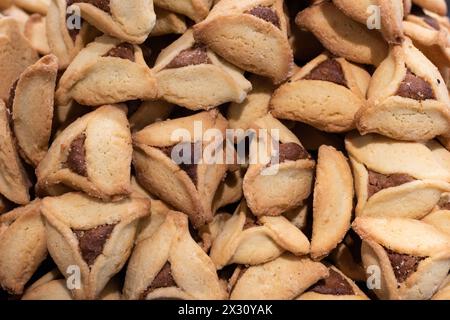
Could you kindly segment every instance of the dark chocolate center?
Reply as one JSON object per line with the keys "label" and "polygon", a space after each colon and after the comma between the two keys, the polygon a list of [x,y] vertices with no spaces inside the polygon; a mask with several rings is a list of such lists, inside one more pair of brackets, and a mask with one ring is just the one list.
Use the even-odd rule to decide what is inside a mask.
{"label": "dark chocolate center", "polygon": [[315,67],[304,79],[309,80],[319,80],[331,82],[342,86],[347,87],[347,82],[341,65],[334,59],[327,59]]}
{"label": "dark chocolate center", "polygon": [[179,68],[192,65],[211,64],[211,62],[207,54],[207,47],[202,44],[196,43],[190,48],[182,51],[165,67],[168,69]]}
{"label": "dark chocolate center", "polygon": [[417,270],[419,263],[425,258],[413,256],[410,255],[397,253],[388,249],[385,249],[389,258],[392,267],[396,278],[399,283],[403,282],[413,273]]}
{"label": "dark chocolate center", "polygon": [[135,53],[133,45],[128,43],[121,43],[107,52],[103,57],[115,57],[132,61],[133,63],[135,60]]}
{"label": "dark chocolate center", "polygon": [[106,242],[110,236],[115,226],[116,225],[102,225],[90,230],[73,230],[73,231],[77,238],[79,243],[79,247],[83,258],[89,266],[92,266],[97,258],[103,251],[104,246]]}
{"label": "dark chocolate center", "polygon": [[380,191],[385,189],[402,185],[411,182],[415,180],[412,176],[405,174],[398,173],[386,175],[369,170],[368,171],[369,176],[368,189],[368,196],[369,198]]}
{"label": "dark chocolate center", "polygon": [[79,175],[86,177],[88,176],[85,158],[86,157],[85,150],[85,141],[86,137],[84,133],[82,133],[73,140],[69,148],[69,150],[66,164],[69,169]]}
{"label": "dark chocolate center", "polygon": [[334,270],[330,268],[329,271],[329,277],[321,280],[311,287],[310,291],[322,294],[335,295],[353,295],[355,294],[353,289],[349,282],[340,274]]}
{"label": "dark chocolate center", "polygon": [[401,83],[396,93],[397,96],[399,96],[416,100],[421,101],[429,99],[436,99],[433,90],[431,86],[428,82],[414,74],[408,69],[406,75],[404,79]]}
{"label": "dark chocolate center", "polygon": [[280,28],[280,20],[276,12],[272,9],[268,7],[259,6],[247,11],[246,12],[246,13],[252,15],[272,24],[278,28]]}

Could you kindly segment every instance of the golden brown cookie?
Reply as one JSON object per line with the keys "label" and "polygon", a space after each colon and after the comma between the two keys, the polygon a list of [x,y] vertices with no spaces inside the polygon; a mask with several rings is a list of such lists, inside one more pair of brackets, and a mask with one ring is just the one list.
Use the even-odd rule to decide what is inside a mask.
{"label": "golden brown cookie", "polygon": [[392,44],[400,44],[403,40],[403,29],[402,22],[405,15],[404,10],[404,0],[361,0],[357,1],[349,0],[333,0],[333,4],[346,15],[358,22],[365,25],[369,25],[370,20],[375,12],[372,10],[375,6],[379,9],[380,15],[379,20],[382,34],[387,41]]}
{"label": "golden brown cookie", "polygon": [[201,299],[225,299],[225,292],[220,284],[214,265],[207,255],[192,238],[189,232],[187,216],[180,212],[168,211],[164,221],[152,235],[138,243],[129,262],[123,291],[125,299],[144,299],[148,300],[157,299],[180,299],[184,300]]}
{"label": "golden brown cookie", "polygon": [[293,66],[293,55],[288,40],[288,22],[283,7],[283,1],[279,0],[223,0],[215,5],[206,19],[194,27],[194,35],[197,41],[204,43],[209,46],[212,50],[233,64],[244,70],[263,76],[271,78],[275,84],[285,80],[289,75]]}
{"label": "golden brown cookie", "polygon": [[240,129],[245,130],[249,129],[254,121],[261,117],[265,116],[269,111],[269,102],[274,90],[274,86],[264,78],[257,76],[252,76],[250,79],[252,89],[248,94],[245,100],[240,103],[232,102],[227,111],[227,117],[230,129]]}
{"label": "golden brown cookie", "polygon": [[46,18],[39,14],[34,14],[30,16],[25,25],[24,33],[25,37],[29,40],[33,48],[42,55],[50,54],[50,49],[48,43],[46,31]]}
{"label": "golden brown cookie", "polygon": [[152,101],[143,101],[137,110],[129,117],[130,127],[133,132],[142,130],[147,126],[156,122],[166,120],[175,107],[173,104],[162,100],[158,100]]}
{"label": "golden brown cookie", "polygon": [[276,259],[267,263],[242,269],[237,280],[232,289],[230,297],[231,300],[292,300],[299,296],[320,279],[327,278],[329,274],[328,268],[318,262],[314,262],[308,258],[297,257],[291,254],[284,254]]}
{"label": "golden brown cookie", "polygon": [[10,94],[8,103],[12,113],[12,123],[16,140],[21,156],[32,166],[36,167],[45,156],[47,152],[52,128],[53,109],[54,101],[54,93],[58,69],[58,62],[57,57],[51,54],[43,57],[37,62],[26,69],[20,76],[12,88]]}
{"label": "golden brown cookie", "polygon": [[172,12],[162,8],[155,7],[156,23],[154,27],[151,32],[150,37],[159,36],[170,34],[183,34],[187,30],[187,26],[184,17]]}
{"label": "golden brown cookie", "polygon": [[349,229],[351,221],[353,208],[353,200],[354,194],[352,173],[348,162],[346,158],[343,154],[332,147],[326,146],[320,146],[318,153],[318,158],[314,191],[313,216],[313,224],[311,246],[311,257],[315,260],[320,260],[329,254],[342,240]]}
{"label": "golden brown cookie", "polygon": [[78,269],[81,276],[80,288],[71,289],[73,296],[77,299],[96,299],[113,276],[121,270],[131,253],[139,220],[150,214],[150,201],[139,197],[133,197],[114,203],[105,203],[80,193],[69,193],[59,197],[46,198],[42,200],[42,213],[45,219],[48,249],[60,272],[67,278],[71,276],[74,269]]}
{"label": "golden brown cookie", "polygon": [[275,259],[283,254],[283,252],[290,252],[295,255],[300,256],[308,254],[310,249],[310,245],[308,239],[299,229],[283,216],[273,217],[262,217],[258,219],[251,214],[248,209],[245,201],[242,201],[234,213],[222,226],[217,235],[213,238],[210,256],[217,269],[222,269],[226,266],[232,264],[255,265],[261,264]]}
{"label": "golden brown cookie", "polygon": [[36,200],[26,206],[21,207],[0,216],[0,283],[1,287],[11,293],[17,295],[22,293],[25,285],[47,255],[46,234],[40,211],[41,201]]}
{"label": "golden brown cookie", "polygon": [[315,162],[301,144],[297,137],[280,122],[269,114],[255,121],[252,126],[255,130],[255,135],[250,142],[250,152],[251,156],[250,163],[243,182],[243,191],[248,205],[254,215],[259,216],[278,216],[291,209],[298,207],[310,195],[311,191]]}
{"label": "golden brown cookie", "polygon": [[94,1],[74,0],[69,0],[70,8],[81,13],[82,18],[99,30],[106,34],[126,42],[136,44],[143,43],[146,39],[155,25],[156,19],[152,0],[129,0],[125,1],[119,0]]}
{"label": "golden brown cookie", "polygon": [[24,70],[38,60],[38,55],[29,42],[20,31],[18,22],[13,18],[10,17],[0,18],[0,45],[2,49],[0,52],[0,72],[3,78],[0,85],[0,99],[7,101],[10,89],[13,84]]}
{"label": "golden brown cookie", "polygon": [[[228,152],[218,152],[225,149],[224,143],[227,120],[215,110],[206,112],[201,112],[194,115],[155,123],[134,134],[133,139],[134,147],[133,162],[138,180],[143,187],[151,193],[175,208],[187,214],[195,228],[211,221],[213,216],[212,205],[215,194],[227,171],[229,166],[223,156]],[[203,134],[207,132],[211,133],[209,137]],[[218,150],[217,154],[213,154],[212,150]]]}
{"label": "golden brown cookie", "polygon": [[12,202],[19,204],[26,204],[30,201],[29,190],[31,184],[20,159],[12,131],[10,127],[10,114],[4,103],[0,99],[0,183],[0,193]]}
{"label": "golden brown cookie", "polygon": [[350,61],[358,63],[378,65],[383,61],[388,53],[388,46],[380,34],[375,30],[369,30],[366,25],[361,24],[348,17],[342,12],[332,3],[328,1],[322,1],[312,5],[298,14],[296,18],[296,22],[298,26],[310,30],[328,50],[337,56],[345,58]]}
{"label": "golden brown cookie", "polygon": [[271,113],[278,118],[304,122],[326,132],[342,132],[349,131],[355,128],[354,116],[366,103],[365,97],[371,76],[363,68],[352,63],[343,58],[334,57],[330,54],[324,53],[311,61],[298,71],[289,81],[278,88],[273,95],[270,104]]}
{"label": "golden brown cookie", "polygon": [[380,299],[403,299],[428,300],[438,289],[447,276],[450,266],[450,238],[433,227],[423,222],[411,219],[399,218],[358,217],[353,224],[353,228],[363,240],[361,252],[363,264],[366,269],[376,270],[380,282],[373,287],[374,291]]}
{"label": "golden brown cookie", "polygon": [[77,190],[81,190],[92,196],[107,200],[122,198],[131,192],[130,177],[132,150],[131,135],[124,108],[120,106],[103,106],[75,121],[62,132],[53,142],[47,154],[36,169],[37,181],[36,188],[39,194],[52,194],[52,189],[61,185]]}
{"label": "golden brown cookie", "polygon": [[414,5],[411,14],[407,16],[406,21],[403,22],[406,35],[411,38],[415,46],[427,56],[438,68],[442,69],[450,65],[450,34],[444,23],[440,21],[437,17],[431,15],[428,11],[426,12],[421,8]]}
{"label": "golden brown cookie", "polygon": [[241,102],[245,99],[247,92],[251,90],[251,83],[244,78],[243,72],[220,58],[206,46],[194,40],[192,29],[189,29],[177,40],[161,52],[156,61],[153,71],[157,80],[159,93],[167,101],[185,107],[192,110],[209,109],[230,101]]}
{"label": "golden brown cookie", "polygon": [[59,82],[55,97],[58,104],[65,105],[72,99],[83,105],[98,106],[106,104],[124,102],[137,99],[150,100],[157,97],[157,91],[156,80],[144,60],[140,47],[103,35],[79,52],[62,76]]}
{"label": "golden brown cookie", "polygon": [[450,191],[450,169],[449,165],[450,153],[436,141],[431,141],[427,144],[412,142],[406,142],[398,141],[372,134],[361,136],[355,133],[349,135],[346,139],[346,146],[353,169],[357,199],[356,216],[370,216],[401,217],[419,219],[428,214],[440,200],[442,193]]}
{"label": "golden brown cookie", "polygon": [[[96,33],[91,26],[69,9],[67,7],[68,0],[51,0],[45,20],[46,24],[46,32],[48,44],[51,51],[54,54],[58,57],[60,69],[65,69],[78,53],[91,40]],[[69,16],[68,12],[72,12]]]}
{"label": "golden brown cookie", "polygon": [[450,101],[448,91],[443,78],[436,67],[417,49],[413,45],[409,39],[405,39],[402,46],[396,46],[392,48],[388,57],[377,69],[372,78],[368,91],[368,105],[361,109],[356,116],[356,122],[358,129],[362,134],[377,133],[399,140],[428,140],[440,135],[450,135]]}

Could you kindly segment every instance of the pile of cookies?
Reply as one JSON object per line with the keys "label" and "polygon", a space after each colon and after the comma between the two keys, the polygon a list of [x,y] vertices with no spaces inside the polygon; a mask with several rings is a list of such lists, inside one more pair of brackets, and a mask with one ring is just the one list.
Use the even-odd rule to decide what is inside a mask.
{"label": "pile of cookies", "polygon": [[83,0],[0,0],[0,275],[1,296],[7,299],[349,299],[450,299],[450,27],[445,0]]}

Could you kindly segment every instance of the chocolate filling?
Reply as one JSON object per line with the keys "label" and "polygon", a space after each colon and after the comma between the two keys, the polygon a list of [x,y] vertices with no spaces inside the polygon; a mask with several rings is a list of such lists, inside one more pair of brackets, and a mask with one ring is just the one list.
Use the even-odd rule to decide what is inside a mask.
{"label": "chocolate filling", "polygon": [[434,18],[426,14],[422,8],[416,5],[413,5],[411,10],[411,14],[412,14],[419,17],[423,19],[425,23],[426,23],[434,29],[439,31],[440,30],[440,26],[438,21]]}
{"label": "chocolate filling", "polygon": [[245,12],[246,13],[252,15],[272,24],[278,28],[280,28],[280,20],[276,12],[270,8],[268,7],[259,6]]}
{"label": "chocolate filling", "polygon": [[67,6],[69,6],[75,3],[87,3],[92,5],[98,8],[107,13],[111,14],[110,5],[110,0],[67,0]]}
{"label": "chocolate filling", "polygon": [[142,294],[142,299],[146,299],[144,298],[151,292],[159,288],[176,287],[177,285],[172,275],[171,266],[170,262],[166,262],[162,269],[159,272],[156,276],[153,281]]}
{"label": "chocolate filling", "polygon": [[110,236],[116,224],[110,225],[102,225],[90,230],[73,230],[73,231],[77,238],[79,243],[79,247],[83,258],[89,266],[93,265],[97,257],[102,253],[104,246],[106,242]]}
{"label": "chocolate filling", "polygon": [[319,80],[331,82],[346,87],[348,87],[346,79],[341,65],[334,59],[327,59],[314,68],[304,79],[309,80]]}
{"label": "chocolate filling", "polygon": [[72,171],[79,175],[86,177],[88,176],[85,158],[86,157],[85,150],[85,141],[86,137],[84,133],[82,133],[74,139],[70,145],[66,163],[67,167]]}
{"label": "chocolate filling", "polygon": [[406,174],[402,174],[398,173],[386,175],[369,170],[368,171],[369,175],[368,190],[368,196],[369,198],[381,190],[402,185],[416,180],[411,176]]}
{"label": "chocolate filling", "polygon": [[400,283],[404,282],[409,276],[417,270],[419,263],[425,258],[413,256],[405,254],[400,254],[385,248],[395,275],[396,279]]}
{"label": "chocolate filling", "polygon": [[315,292],[320,294],[337,295],[353,295],[355,294],[353,289],[349,282],[340,274],[334,270],[330,268],[329,271],[329,277],[325,279],[320,280],[314,285],[310,289],[310,291]]}
{"label": "chocolate filling", "polygon": [[309,159],[310,157],[309,153],[302,146],[295,143],[282,143],[279,147],[279,163],[283,163],[287,161],[295,161],[303,159]]}
{"label": "chocolate filling", "polygon": [[[197,144],[195,143],[189,143],[191,148],[190,155],[190,159],[189,163],[184,163],[178,164],[181,169],[186,172],[196,187],[198,181],[197,170],[197,164],[199,163],[200,157],[201,156],[199,151],[198,149],[196,153]],[[172,151],[175,146],[172,146],[168,147],[164,147],[159,149],[166,154],[169,158],[172,158]],[[178,155],[182,160],[183,158],[183,148],[182,147]]]}
{"label": "chocolate filling", "polygon": [[103,57],[117,57],[123,59],[129,60],[133,62],[135,61],[135,53],[133,45],[128,43],[121,43],[107,52]]}
{"label": "chocolate filling", "polygon": [[396,93],[397,96],[408,98],[420,101],[430,99],[436,99],[432,88],[430,84],[423,79],[417,76],[408,69],[406,75],[404,79],[401,83]]}
{"label": "chocolate filling", "polygon": [[165,67],[168,69],[179,68],[192,65],[211,64],[211,62],[207,54],[207,49],[206,45],[196,43],[190,48],[182,51]]}
{"label": "chocolate filling", "polygon": [[439,202],[438,205],[441,210],[450,210],[450,201],[448,199],[444,199],[444,200]]}

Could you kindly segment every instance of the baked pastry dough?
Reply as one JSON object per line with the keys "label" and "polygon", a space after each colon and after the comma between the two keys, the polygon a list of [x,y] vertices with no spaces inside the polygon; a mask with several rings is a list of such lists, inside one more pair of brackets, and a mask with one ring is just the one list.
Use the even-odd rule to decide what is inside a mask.
{"label": "baked pastry dough", "polygon": [[430,212],[439,201],[442,193],[448,192],[450,187],[449,152],[436,142],[432,141],[427,145],[421,143],[397,141],[377,135],[371,134],[362,137],[357,134],[350,134],[346,139],[346,146],[353,169],[357,197],[356,216],[373,216],[400,217],[420,219]]}
{"label": "baked pastry dough", "polygon": [[240,271],[239,277],[231,292],[230,299],[235,300],[292,300],[299,296],[315,283],[321,279],[328,277],[329,273],[327,267],[318,262],[314,262],[308,258],[302,257],[297,257],[291,254],[286,253],[278,258],[267,263],[247,268]]}
{"label": "baked pastry dough", "polygon": [[374,266],[380,268],[380,287],[373,289],[380,299],[404,299],[425,300],[432,297],[447,276],[450,266],[450,238],[433,227],[423,222],[415,220],[402,218],[359,217],[353,222],[353,227],[363,240],[362,249],[362,259],[365,267]]}
{"label": "baked pastry dough", "polygon": [[[250,164],[244,178],[243,189],[247,203],[253,214],[257,216],[279,216],[284,212],[297,207],[310,195],[311,191],[315,162],[301,144],[297,137],[270,114],[255,121],[252,128],[256,129],[256,135],[249,145],[254,159],[250,160]],[[276,147],[275,142],[280,146]],[[278,137],[273,134],[277,133]]]}
{"label": "baked pastry dough", "polygon": [[91,40],[92,34],[96,34],[91,26],[79,17],[75,15],[68,16],[67,0],[51,0],[46,18],[45,17],[47,40],[52,53],[58,57],[60,69],[65,69],[79,52]]}
{"label": "baked pastry dough", "polygon": [[188,17],[195,22],[199,22],[206,18],[212,5],[212,0],[154,0],[155,5],[164,9],[178,13],[184,15]]}
{"label": "baked pastry dough", "polygon": [[46,30],[46,18],[39,14],[34,14],[30,16],[25,25],[24,33],[25,37],[29,40],[33,48],[42,55],[46,55],[50,53],[50,49],[48,44]]}
{"label": "baked pastry dough", "polygon": [[93,1],[77,0],[68,0],[68,4],[73,8],[78,7],[82,17],[84,19],[99,30],[106,34],[126,42],[137,44],[143,43],[151,32],[156,22],[156,17],[153,5],[153,0],[100,0]]}
{"label": "baked pastry dough", "polygon": [[385,39],[392,44],[400,44],[403,40],[403,28],[402,23],[404,16],[404,0],[365,0],[361,1],[345,0],[333,0],[333,4],[346,15],[359,23],[366,25],[370,19],[371,11],[369,10],[371,6],[377,6],[381,12],[380,21],[381,31]]}
{"label": "baked pastry dough", "polygon": [[0,216],[0,286],[12,294],[21,294],[25,286],[47,255],[46,234],[40,211],[41,200],[36,200],[26,206],[21,207]]}
{"label": "baked pastry dough", "polygon": [[[53,301],[58,300],[58,301],[65,300],[73,300],[70,290],[67,287],[67,282],[57,269],[51,271],[43,276],[31,285],[25,292],[21,299],[22,300],[49,300]],[[99,300],[121,300],[121,290],[119,281],[117,279],[113,278],[106,286],[99,296]]]}
{"label": "baked pastry dough", "polygon": [[351,229],[347,234],[344,239],[330,255],[330,259],[337,268],[348,277],[354,281],[366,281],[366,271],[362,265],[361,252],[361,246],[362,242],[359,236]]}
{"label": "baked pastry dough", "polygon": [[314,191],[313,216],[313,224],[311,246],[311,257],[315,260],[320,260],[329,254],[342,240],[349,229],[351,221],[353,208],[353,200],[354,194],[352,173],[348,162],[344,155],[332,147],[328,146],[320,146],[318,153],[318,158]]}
{"label": "baked pastry dough", "polygon": [[227,111],[227,117],[229,124],[229,128],[246,130],[250,128],[253,122],[259,118],[265,116],[269,111],[269,102],[274,90],[274,86],[264,78],[257,76],[251,76],[250,81],[252,86],[252,90],[248,94],[245,100],[240,103],[232,102]]}
{"label": "baked pastry dough", "polygon": [[151,32],[150,37],[160,36],[170,34],[183,34],[187,30],[187,26],[184,17],[170,11],[161,8],[155,7],[156,23],[154,27]]}
{"label": "baked pastry dough", "polygon": [[51,0],[14,0],[14,4],[19,7],[29,12],[34,13],[38,13],[46,16],[47,10]]}
{"label": "baked pastry dough", "polygon": [[291,79],[276,90],[270,102],[271,113],[278,118],[293,120],[306,123],[326,132],[342,132],[349,131],[355,128],[354,118],[359,109],[365,106],[366,102],[365,98],[370,79],[370,75],[361,67],[349,62],[343,58],[338,58],[326,53],[320,55],[294,74]]}
{"label": "baked pastry dough", "polygon": [[368,300],[367,296],[365,295],[353,281],[344,275],[340,270],[333,266],[328,267],[329,277],[320,280],[299,297],[297,300]]}
{"label": "baked pastry dough", "polygon": [[[210,158],[212,149],[219,150],[225,146],[215,144],[213,139],[219,139],[224,143],[225,131],[228,122],[217,110],[198,113],[194,115],[155,123],[134,134],[133,141],[135,148],[133,156],[133,162],[138,180],[145,189],[170,205],[188,215],[192,224],[197,228],[211,221],[213,216],[212,207],[214,196],[228,169],[227,161],[206,161],[206,160],[217,160]],[[216,137],[205,137],[204,133],[210,129],[215,129]],[[194,133],[194,129],[200,122],[202,126],[199,137]],[[190,133],[188,137],[180,135],[176,133]]]}
{"label": "baked pastry dough", "polygon": [[128,123],[124,109],[119,106],[103,106],[75,121],[60,134],[53,142],[47,154],[36,169],[37,181],[36,188],[39,194],[51,194],[51,190],[58,185],[64,185],[77,190],[81,190],[92,196],[108,200],[121,198],[131,193],[130,180],[130,172],[132,152],[131,134],[129,130]]}
{"label": "baked pastry dough", "polygon": [[406,35],[411,38],[417,48],[422,52],[438,67],[442,69],[450,65],[450,36],[449,31],[440,21],[418,6],[414,6],[411,14],[407,16],[406,21],[403,22]]}
{"label": "baked pastry dough", "polygon": [[129,262],[123,291],[125,299],[145,299],[149,300],[158,299],[180,299],[187,300],[198,299],[202,300],[207,299],[225,299],[226,294],[224,289],[221,285],[213,263],[207,255],[190,236],[187,216],[179,212],[169,211],[160,227],[149,237],[140,241],[137,245]]}
{"label": "baked pastry dough", "polygon": [[68,266],[79,266],[81,274],[81,288],[72,290],[73,296],[77,299],[96,299],[113,276],[121,270],[131,253],[139,220],[150,213],[150,201],[140,197],[133,197],[114,203],[105,203],[80,193],[68,193],[62,196],[43,199],[41,209],[45,220],[47,239],[47,244],[49,252],[62,274],[66,277],[70,276]]}
{"label": "baked pastry dough", "polygon": [[450,101],[448,91],[443,78],[436,67],[417,49],[413,45],[409,39],[405,39],[403,45],[393,47],[388,57],[378,68],[372,78],[368,91],[368,103],[366,107],[361,109],[356,116],[356,122],[358,129],[362,134],[371,133],[379,133],[398,140],[428,140],[440,135],[450,135]]}
{"label": "baked pastry dough", "polygon": [[241,69],[263,76],[271,78],[274,83],[281,83],[289,76],[293,65],[293,54],[288,41],[288,22],[283,7],[283,0],[223,0],[215,5],[206,19],[194,27],[196,40],[209,46],[213,51]]}
{"label": "baked pastry dough", "polygon": [[361,24],[348,17],[342,12],[332,3],[328,1],[322,1],[312,5],[298,14],[296,18],[296,22],[298,26],[310,30],[319,40],[325,48],[337,56],[342,57],[350,61],[358,63],[367,64],[378,65],[384,60],[388,53],[388,46],[380,34],[375,30],[369,30],[366,25]]}
{"label": "baked pastry dough", "polygon": [[251,90],[251,83],[244,78],[243,72],[220,58],[212,51],[202,44],[195,42],[191,28],[185,34],[161,52],[156,61],[153,71],[156,77],[160,94],[165,100],[192,110],[209,109],[230,101],[241,102],[245,99],[247,92]]}
{"label": "baked pastry dough", "polygon": [[310,247],[309,241],[303,233],[283,216],[273,217],[264,216],[257,220],[249,211],[245,201],[242,201],[231,218],[224,223],[220,231],[213,241],[210,253],[210,257],[218,270],[230,264],[257,265],[276,259],[286,251],[299,256],[305,255],[309,253]]}
{"label": "baked pastry dough", "polygon": [[14,5],[13,5],[8,8],[2,11],[1,13],[3,16],[12,18],[17,22],[19,26],[19,30],[23,33],[25,31],[25,27],[30,15],[26,12],[20,8]]}
{"label": "baked pastry dough", "polygon": [[446,16],[447,14],[447,4],[445,0],[412,0],[413,4],[417,5],[425,9],[433,12],[439,14],[437,15]]}
{"label": "baked pastry dough", "polygon": [[60,79],[55,96],[58,104],[65,105],[72,99],[83,105],[96,106],[133,100],[150,100],[157,97],[157,90],[156,81],[144,60],[140,47],[126,43],[108,36],[101,36],[78,53]]}
{"label": "baked pastry dough", "polygon": [[20,159],[16,147],[13,135],[9,124],[10,120],[10,115],[5,105],[1,99],[0,101],[0,182],[0,194],[1,194],[11,201],[18,204],[26,204],[30,201],[29,190],[31,184]]}
{"label": "baked pastry dough", "polygon": [[432,298],[432,300],[450,300],[450,276],[448,276],[444,283],[439,290]]}
{"label": "baked pastry dough", "polygon": [[[238,202],[242,198],[243,194],[242,184],[245,173],[242,168],[237,170],[229,170],[226,174],[226,176],[221,183],[218,188],[214,196],[212,207],[212,211],[215,213],[221,208],[226,206]],[[228,169],[234,169],[233,167]]]}
{"label": "baked pastry dough", "polygon": [[36,51],[32,47],[28,40],[24,36],[20,30],[19,25],[14,18],[8,17],[4,17],[0,19],[0,45],[2,49],[0,52],[0,74],[2,74],[2,80],[0,84],[0,99],[7,101],[9,96],[10,88],[25,69],[37,61],[39,57]]}
{"label": "baked pastry dough", "polygon": [[430,213],[421,220],[432,225],[442,232],[450,236],[450,193],[442,194],[441,198],[431,213]]}
{"label": "baked pastry dough", "polygon": [[55,55],[47,55],[34,64],[28,67],[21,75],[11,90],[9,101],[12,113],[12,122],[15,136],[21,156],[30,164],[36,167],[39,163],[46,155],[50,138],[52,127],[53,110],[54,100],[54,93],[58,69],[58,61]]}
{"label": "baked pastry dough", "polygon": [[168,102],[162,100],[158,100],[152,101],[143,101],[137,110],[129,117],[130,127],[133,132],[142,130],[147,126],[154,123],[159,121],[163,121],[167,119],[173,110],[175,106]]}

